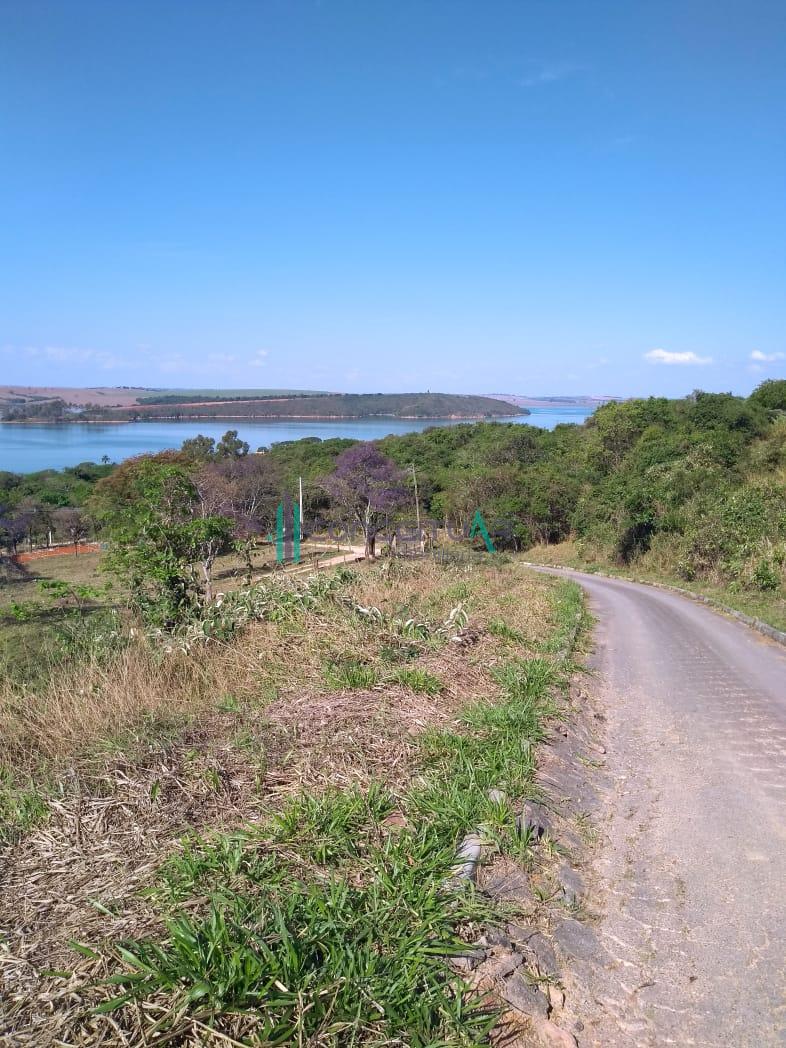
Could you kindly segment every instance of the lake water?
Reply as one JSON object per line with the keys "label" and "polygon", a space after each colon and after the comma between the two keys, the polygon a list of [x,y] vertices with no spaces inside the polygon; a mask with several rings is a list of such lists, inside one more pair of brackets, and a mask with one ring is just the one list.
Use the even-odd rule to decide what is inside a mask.
{"label": "lake water", "polygon": [[[230,419],[177,422],[149,422],[106,424],[25,425],[0,423],[0,470],[24,473],[47,469],[58,469],[87,461],[98,462],[106,454],[114,463],[138,454],[179,447],[184,440],[200,433],[218,439],[228,428],[237,429],[241,438],[249,443],[252,450],[280,441],[295,440],[311,436],[323,438],[344,437],[366,440],[378,439],[389,434],[402,434],[432,427],[459,424],[454,420],[377,419],[316,421],[284,420],[247,421]],[[561,423],[581,423],[592,412],[582,408],[532,408],[530,416],[514,416],[506,420],[551,429]]]}

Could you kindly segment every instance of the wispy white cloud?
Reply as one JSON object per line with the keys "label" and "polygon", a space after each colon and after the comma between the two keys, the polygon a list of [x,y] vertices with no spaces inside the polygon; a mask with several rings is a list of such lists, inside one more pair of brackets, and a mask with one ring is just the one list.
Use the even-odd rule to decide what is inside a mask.
{"label": "wispy white cloud", "polygon": [[585,365],[586,370],[594,370],[605,366],[609,364],[609,359],[605,356],[601,356],[590,362]]}
{"label": "wispy white cloud", "polygon": [[169,375],[178,374],[188,374],[192,373],[196,370],[188,358],[181,353],[177,353],[168,354],[156,360],[155,365],[159,372]]}
{"label": "wispy white cloud", "polygon": [[524,87],[536,87],[555,83],[576,75],[583,71],[584,67],[570,62],[545,63],[538,69],[519,80],[520,85]]}
{"label": "wispy white cloud", "polygon": [[750,355],[750,360],[760,363],[772,363],[786,359],[786,355],[782,352],[775,352],[770,354],[766,354],[758,350],[753,350]]}
{"label": "wispy white cloud", "polygon": [[110,370],[125,364],[127,360],[110,352],[78,347],[52,346],[14,346],[6,345],[1,348],[5,356],[22,357],[38,363],[57,367],[87,365],[105,370]]}
{"label": "wispy white cloud", "polygon": [[644,354],[644,359],[654,364],[675,365],[707,365],[712,363],[712,357],[708,357],[701,356],[691,351],[674,352],[659,348],[651,350]]}
{"label": "wispy white cloud", "polygon": [[267,364],[265,359],[268,355],[268,351],[263,349],[257,350],[252,358],[247,361],[250,367],[263,367]]}

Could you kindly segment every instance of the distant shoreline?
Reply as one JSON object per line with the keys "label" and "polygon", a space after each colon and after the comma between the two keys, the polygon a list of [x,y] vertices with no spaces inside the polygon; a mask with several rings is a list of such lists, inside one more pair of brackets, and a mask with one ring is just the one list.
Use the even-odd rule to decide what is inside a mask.
{"label": "distant shoreline", "polygon": [[94,424],[99,425],[106,424],[110,425],[127,424],[131,420],[68,420],[36,419],[33,418],[29,419],[24,419],[8,420],[0,419],[0,425],[16,426],[45,425],[59,426],[66,425],[70,426],[77,425],[90,425]]}
{"label": "distant shoreline", "polygon": [[456,414],[442,415],[403,415],[381,414],[346,415],[286,415],[282,414],[268,415],[247,414],[239,415],[208,415],[204,414],[171,416],[172,415],[141,416],[136,419],[34,419],[0,420],[0,424],[24,426],[33,425],[127,425],[150,422],[191,422],[203,420],[211,422],[225,420],[235,421],[260,420],[271,422],[279,420],[286,421],[361,421],[365,419],[398,419],[408,421],[502,421],[531,414],[530,410],[524,409],[504,415],[460,415]]}

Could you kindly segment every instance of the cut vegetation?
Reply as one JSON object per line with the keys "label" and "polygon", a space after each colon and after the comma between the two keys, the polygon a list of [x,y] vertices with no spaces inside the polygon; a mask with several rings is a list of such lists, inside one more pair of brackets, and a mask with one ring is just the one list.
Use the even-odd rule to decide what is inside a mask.
{"label": "cut vegetation", "polygon": [[513,803],[533,790],[534,751],[567,673],[563,655],[575,632],[582,601],[573,585],[527,574],[512,558],[462,559],[456,565],[398,561],[267,585],[256,615],[224,641],[203,641],[186,649],[125,632],[86,661],[65,663],[33,686],[13,678],[4,681],[0,725],[6,853],[0,920],[3,929],[4,1037],[15,1044],[475,1044],[484,1039],[499,1015],[498,1003],[468,986],[449,963],[495,914],[492,902],[470,885],[450,887],[458,844],[468,831],[480,832],[494,854],[526,859],[528,844],[496,789]]}

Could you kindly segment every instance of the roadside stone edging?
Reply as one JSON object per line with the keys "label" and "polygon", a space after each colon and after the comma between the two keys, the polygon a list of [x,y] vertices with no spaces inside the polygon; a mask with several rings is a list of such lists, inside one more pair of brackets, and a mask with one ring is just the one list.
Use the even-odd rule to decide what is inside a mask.
{"label": "roadside stone edging", "polygon": [[451,878],[454,882],[467,881],[475,881],[477,873],[477,869],[480,862],[484,845],[484,841],[480,832],[474,832],[465,836],[456,852],[455,864],[456,868]]}
{"label": "roadside stone edging", "polygon": [[786,646],[786,632],[781,631],[758,619],[731,608],[710,597],[679,587],[655,581],[638,579],[634,577],[599,571],[584,571],[564,565],[553,565],[522,561],[525,566],[535,568],[548,568],[552,570],[568,572],[573,571],[587,576],[625,581],[648,586],[681,595],[697,603],[703,604],[739,621],[779,644]]}
{"label": "roadside stone edging", "polygon": [[[573,1033],[557,1024],[565,1004],[565,994],[559,982],[559,967],[553,947],[534,922],[531,927],[508,924],[503,927],[489,926],[479,940],[460,954],[451,958],[451,963],[476,989],[494,993],[508,1010],[508,1015],[516,1014],[525,1023],[539,1045],[557,1048],[576,1048],[578,1042]],[[476,884],[480,868],[489,846],[481,826],[462,838],[455,855],[453,872],[446,885],[456,888],[463,884]],[[536,847],[555,835],[544,804],[531,798],[521,802],[521,811],[514,819],[519,832],[526,831],[531,835],[531,844]],[[557,884],[564,905],[575,907],[583,890],[581,875],[563,860]],[[584,620],[583,607],[568,628],[562,644],[554,656],[557,663],[563,667],[570,663]],[[508,796],[496,787],[488,792],[489,801],[500,804],[508,803]],[[499,891],[488,884],[479,889],[493,899]],[[531,874],[522,872],[522,879],[529,884]]]}
{"label": "roadside stone edging", "polygon": [[[479,828],[464,837],[457,850],[454,862],[455,871],[450,879],[455,883],[475,880],[484,849],[483,831]],[[530,801],[525,803],[523,811],[515,820],[519,828],[529,826],[534,832],[534,838],[536,842],[546,833],[550,832],[551,828],[542,805]],[[580,611],[571,627],[565,643],[557,654],[557,659],[563,663],[567,661],[574,649],[584,614]],[[489,793],[489,799],[495,803],[503,803],[508,799],[502,790],[492,789]]]}

